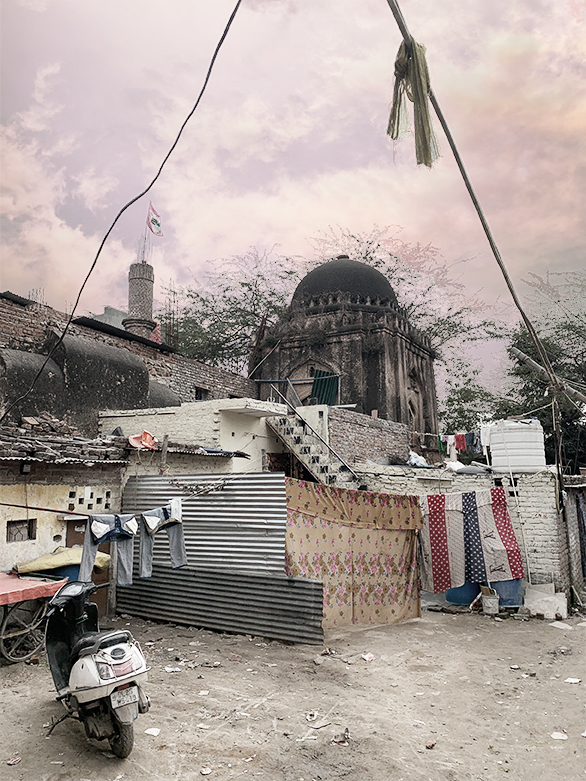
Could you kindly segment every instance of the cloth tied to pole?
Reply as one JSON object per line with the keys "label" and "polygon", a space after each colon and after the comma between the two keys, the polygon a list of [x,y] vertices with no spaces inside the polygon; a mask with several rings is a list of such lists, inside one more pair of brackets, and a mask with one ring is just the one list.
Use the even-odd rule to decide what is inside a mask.
{"label": "cloth tied to pole", "polygon": [[440,155],[437,141],[433,128],[429,111],[428,97],[430,90],[429,74],[425,54],[425,47],[412,39],[411,46],[407,47],[404,40],[401,44],[395,62],[395,76],[393,100],[387,132],[390,137],[397,140],[408,134],[410,130],[405,94],[414,105],[414,127],[417,165],[423,164],[430,168]]}

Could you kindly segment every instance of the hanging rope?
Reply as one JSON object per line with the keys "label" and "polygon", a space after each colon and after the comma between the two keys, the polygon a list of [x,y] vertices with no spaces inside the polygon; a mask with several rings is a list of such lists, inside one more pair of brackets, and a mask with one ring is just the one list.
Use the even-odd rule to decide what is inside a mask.
{"label": "hanging rope", "polygon": [[387,133],[393,140],[398,140],[410,132],[405,96],[414,104],[414,127],[417,165],[425,164],[429,169],[439,156],[439,149],[430,116],[428,98],[430,91],[430,82],[424,47],[413,40],[412,45],[408,47],[404,40],[401,44],[395,62],[395,78],[393,100]]}

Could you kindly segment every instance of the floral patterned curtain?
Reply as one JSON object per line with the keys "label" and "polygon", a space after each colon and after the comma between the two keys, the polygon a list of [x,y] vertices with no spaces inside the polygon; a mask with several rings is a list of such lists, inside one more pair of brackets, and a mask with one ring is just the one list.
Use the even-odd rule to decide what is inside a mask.
{"label": "floral patterned curtain", "polygon": [[391,623],[420,615],[417,555],[417,534],[423,523],[418,496],[391,495],[333,487],[287,478],[286,483],[288,520],[286,542],[286,574],[322,581],[324,589],[324,628],[361,623]]}

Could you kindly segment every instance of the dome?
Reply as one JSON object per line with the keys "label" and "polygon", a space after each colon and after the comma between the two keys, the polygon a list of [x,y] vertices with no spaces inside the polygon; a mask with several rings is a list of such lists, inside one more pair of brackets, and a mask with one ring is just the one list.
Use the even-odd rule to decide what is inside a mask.
{"label": "dome", "polygon": [[293,302],[302,302],[315,297],[342,292],[363,298],[385,301],[388,305],[397,306],[396,296],[389,282],[384,275],[371,266],[351,259],[347,256],[340,256],[335,259],[325,263],[314,269],[301,280],[293,295]]}

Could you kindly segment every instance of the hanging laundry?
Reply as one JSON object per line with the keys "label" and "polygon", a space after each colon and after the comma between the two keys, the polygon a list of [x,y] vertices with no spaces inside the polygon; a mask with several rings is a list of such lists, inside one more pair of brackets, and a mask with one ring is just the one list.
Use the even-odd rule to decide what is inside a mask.
{"label": "hanging laundry", "polygon": [[482,454],[481,438],[481,434],[480,430],[473,432],[472,452],[475,454]]}
{"label": "hanging laundry", "polygon": [[487,457],[487,449],[490,445],[491,433],[493,426],[493,424],[487,424],[480,427],[480,441],[482,448],[483,455]]}
{"label": "hanging laundry", "polygon": [[455,435],[455,439],[456,449],[459,451],[465,451],[466,449],[466,443],[465,434],[461,433],[462,434],[457,434]]}
{"label": "hanging laundry", "polygon": [[473,451],[474,434],[473,432],[469,432],[464,435],[465,439],[466,448],[466,452],[471,454]]}
{"label": "hanging laundry", "polygon": [[451,461],[457,461],[457,453],[455,441],[455,435],[446,435],[446,442],[448,453],[448,459]]}
{"label": "hanging laundry", "polygon": [[166,532],[169,544],[169,553],[173,570],[186,566],[188,562],[186,553],[182,520],[182,508],[180,499],[173,499],[170,503],[162,507],[146,511],[141,516],[141,531],[139,549],[139,577],[146,580],[152,576],[152,565],[155,535],[162,530]]}
{"label": "hanging laundry", "polygon": [[81,563],[78,577],[81,582],[90,582],[99,544],[106,542],[117,542],[117,585],[132,585],[133,551],[134,537],[138,530],[138,522],[134,514],[119,515],[114,513],[105,515],[90,515],[87,522],[83,546]]}
{"label": "hanging laundry", "polygon": [[421,504],[424,515],[424,527],[420,535],[421,549],[421,577],[423,590],[437,593],[463,585],[466,581],[486,583],[522,578],[524,574],[519,548],[508,511],[504,489],[499,487],[475,492],[421,496]]}

